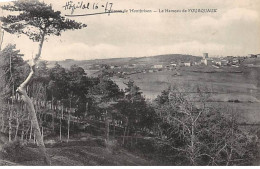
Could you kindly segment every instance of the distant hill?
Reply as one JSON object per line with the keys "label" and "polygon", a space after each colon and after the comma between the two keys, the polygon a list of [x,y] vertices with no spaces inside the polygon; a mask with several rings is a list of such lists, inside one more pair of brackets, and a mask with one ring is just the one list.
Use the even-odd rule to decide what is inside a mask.
{"label": "distant hill", "polygon": [[170,54],[166,55],[160,55],[147,57],[137,58],[136,61],[140,63],[147,63],[154,64],[158,63],[165,64],[169,64],[171,62],[183,62],[196,61],[201,60],[201,57],[189,55],[175,54]]}
{"label": "distant hill", "polygon": [[145,64],[149,65],[158,64],[168,64],[171,62],[183,62],[194,61],[198,61],[202,58],[201,57],[189,55],[175,54],[169,54],[165,55],[160,55],[143,57],[123,58],[100,59],[90,60],[79,60],[67,59],[62,61],[48,61],[48,67],[53,67],[55,64],[57,62],[61,65],[66,68],[69,68],[70,66],[75,64],[87,70],[89,66],[97,64],[117,65],[119,66],[123,65],[138,64]]}

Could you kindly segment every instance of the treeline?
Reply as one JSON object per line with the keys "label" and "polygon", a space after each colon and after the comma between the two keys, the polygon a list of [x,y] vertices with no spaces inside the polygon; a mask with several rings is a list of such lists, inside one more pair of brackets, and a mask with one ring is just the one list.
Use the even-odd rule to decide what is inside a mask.
{"label": "treeline", "polygon": [[[53,68],[48,68],[46,61],[41,61],[36,66],[35,75],[27,87],[27,93],[34,103],[42,135],[46,138],[57,138],[61,141],[69,141],[73,135],[82,132],[103,136],[107,145],[117,142],[133,151],[138,151],[148,157],[163,162],[160,164],[181,165],[251,165],[257,154],[257,136],[243,130],[239,126],[237,122],[237,114],[233,110],[224,108],[217,108],[208,104],[207,99],[210,93],[206,87],[198,86],[192,87],[198,92],[190,94],[178,86],[172,86],[163,92],[154,101],[149,101],[144,98],[140,89],[133,81],[129,81],[125,90],[121,90],[108,76],[105,71],[98,77],[88,77],[83,68],[73,64],[68,70],[57,63]],[[24,81],[30,71],[27,61],[23,60],[22,55],[13,45],[9,45],[0,52],[1,102],[1,122],[0,131],[8,135],[9,141],[18,140],[37,143],[32,129],[32,125],[25,105],[16,91],[17,87]],[[128,142],[128,138],[132,139]]]}
{"label": "treeline", "polygon": [[[150,120],[144,117],[149,109],[144,98],[141,94],[140,90],[133,82],[129,81],[127,91],[122,91],[113,81],[109,79],[105,73],[96,78],[88,77],[83,68],[74,65],[67,69],[56,63],[54,67],[49,69],[46,61],[42,61],[37,64],[35,75],[27,88],[27,93],[32,100],[36,109],[41,128],[52,129],[54,133],[57,125],[55,120],[62,118],[61,121],[66,121],[69,117],[71,121],[78,121],[79,123],[89,119],[94,120],[99,120],[104,121],[107,117],[114,125],[121,126],[126,126],[125,133],[129,132],[130,128],[143,128],[143,131],[150,123],[143,120]],[[19,85],[23,82],[29,72],[29,66],[27,62],[22,59],[22,55],[16,50],[14,45],[8,45],[1,53],[1,69],[3,73],[1,86],[2,90],[2,110],[1,117],[2,123],[1,131],[7,133],[9,129],[9,141],[17,137],[17,135],[21,136],[23,131],[21,128],[30,128],[28,116],[25,106],[22,102],[20,96],[15,91]],[[64,127],[69,124],[63,124]],[[70,123],[68,121],[64,123]],[[27,127],[24,123],[28,125]]]}

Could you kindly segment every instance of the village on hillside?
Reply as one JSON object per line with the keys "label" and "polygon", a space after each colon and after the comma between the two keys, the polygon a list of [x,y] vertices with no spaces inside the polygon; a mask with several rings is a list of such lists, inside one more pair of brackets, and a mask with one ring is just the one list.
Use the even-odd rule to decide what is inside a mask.
{"label": "village on hillside", "polygon": [[[167,59],[164,59],[164,55],[161,55],[160,59],[152,60],[158,56],[150,57],[145,57],[146,61],[136,61],[135,63],[127,62],[123,63],[119,62],[111,63],[106,63],[106,61],[99,63],[86,63],[84,70],[91,70],[96,73],[89,75],[97,75],[98,71],[106,69],[110,77],[114,76],[118,76],[120,78],[124,78],[125,75],[128,75],[142,73],[150,73],[162,71],[176,71],[176,75],[180,75],[177,70],[182,67],[189,67],[211,68],[215,69],[228,68],[238,68],[242,65],[248,67],[259,67],[259,65],[254,61],[260,59],[260,54],[248,54],[248,56],[232,56],[210,57],[208,53],[203,53],[202,57],[197,56],[187,55],[178,54],[178,56],[182,56],[184,58],[176,58],[174,54],[170,58],[168,55]],[[75,60],[68,59],[72,62]],[[152,62],[148,60],[151,58]],[[109,60],[111,59],[106,59]],[[58,62],[61,63],[63,62]]]}

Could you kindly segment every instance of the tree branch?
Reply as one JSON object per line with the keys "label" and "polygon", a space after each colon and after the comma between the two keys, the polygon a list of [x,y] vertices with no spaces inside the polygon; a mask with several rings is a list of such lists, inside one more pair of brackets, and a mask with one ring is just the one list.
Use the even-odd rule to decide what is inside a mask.
{"label": "tree branch", "polygon": [[34,64],[36,64],[36,63],[39,59],[41,55],[42,48],[45,36],[46,32],[45,33],[46,29],[45,29],[42,34],[42,36],[41,40],[39,44],[38,52],[34,59]]}
{"label": "tree branch", "polygon": [[185,127],[186,127],[189,133],[191,133],[190,129],[189,128],[185,123],[178,119],[174,117],[171,117],[172,119],[180,123]]}
{"label": "tree branch", "polygon": [[43,33],[42,36],[42,38],[39,45],[39,50],[37,54],[33,60],[32,59],[31,70],[28,76],[25,80],[18,88],[16,91],[21,95],[24,102],[28,105],[28,109],[31,119],[32,124],[39,146],[39,148],[44,157],[45,164],[50,165],[51,163],[50,159],[46,151],[42,135],[41,134],[41,133],[38,122],[35,109],[32,101],[27,94],[26,89],[26,87],[32,78],[34,74],[35,70],[35,67],[36,63],[40,57],[43,43],[44,41],[44,37],[45,33]]}
{"label": "tree branch", "polygon": [[28,84],[30,81],[34,73],[35,67],[35,65],[31,66],[31,70],[30,73],[25,80],[18,88],[16,91],[20,94],[24,95],[25,93],[23,92],[26,92],[25,89]]}

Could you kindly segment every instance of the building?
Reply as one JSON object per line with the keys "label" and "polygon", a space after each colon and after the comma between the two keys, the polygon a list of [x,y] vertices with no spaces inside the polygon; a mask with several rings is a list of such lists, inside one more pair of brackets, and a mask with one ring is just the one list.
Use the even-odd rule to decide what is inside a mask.
{"label": "building", "polygon": [[253,58],[257,58],[257,55],[251,54],[249,54],[248,57]]}
{"label": "building", "polygon": [[230,60],[228,61],[233,60],[234,57],[232,56],[227,56],[227,58],[226,56],[227,60]]}
{"label": "building", "polygon": [[182,62],[178,64],[180,65],[178,66],[184,66],[186,65]]}
{"label": "building", "polygon": [[99,65],[94,65],[94,68],[98,69],[102,67]]}
{"label": "building", "polygon": [[208,57],[208,53],[203,53],[203,59],[207,59]]}
{"label": "building", "polygon": [[194,62],[194,65],[199,65],[199,62]]}
{"label": "building", "polygon": [[216,61],[215,63],[216,65],[221,66],[222,64],[222,62],[220,61]]}
{"label": "building", "polygon": [[163,68],[163,65],[154,65],[153,68]]}
{"label": "building", "polygon": [[207,65],[213,65],[213,60],[211,59],[206,59],[207,61]]}
{"label": "building", "polygon": [[202,59],[201,62],[201,64],[207,65],[207,59]]}
{"label": "building", "polygon": [[233,58],[233,64],[235,64],[239,63],[239,61],[236,57],[234,60]]}
{"label": "building", "polygon": [[185,64],[184,62],[184,66],[186,66],[190,67],[191,65],[191,63],[190,62],[186,62]]}
{"label": "building", "polygon": [[228,65],[228,60],[223,59],[222,61],[221,59],[221,65],[226,66]]}
{"label": "building", "polygon": [[132,64],[127,66],[129,67],[127,68],[135,68],[136,66],[136,64]]}

